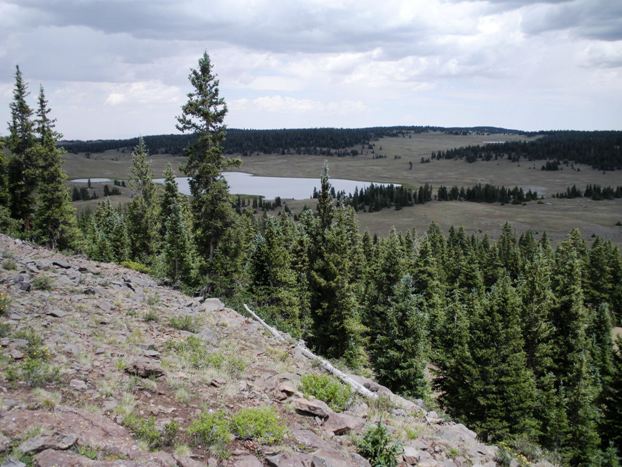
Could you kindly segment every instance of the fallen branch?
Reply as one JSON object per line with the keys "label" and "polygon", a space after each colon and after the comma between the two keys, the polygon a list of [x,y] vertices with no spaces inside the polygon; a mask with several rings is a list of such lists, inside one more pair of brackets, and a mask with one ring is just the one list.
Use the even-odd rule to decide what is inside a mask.
{"label": "fallen branch", "polygon": [[[336,368],[329,362],[325,359],[316,355],[307,348],[303,341],[299,341],[296,347],[306,357],[319,363],[322,368],[350,386],[355,392],[365,397],[372,399],[377,399],[378,395],[350,377],[340,370]],[[245,310],[265,328],[279,341],[286,342],[287,340],[280,332],[268,324],[263,320],[244,303]]]}

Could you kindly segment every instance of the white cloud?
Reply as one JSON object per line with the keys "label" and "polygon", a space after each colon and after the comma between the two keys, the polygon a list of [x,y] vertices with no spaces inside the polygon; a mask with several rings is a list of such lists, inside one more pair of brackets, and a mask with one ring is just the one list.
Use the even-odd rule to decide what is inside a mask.
{"label": "white cloud", "polygon": [[252,110],[254,111],[281,112],[307,113],[312,112],[326,112],[342,114],[347,114],[355,112],[363,112],[369,109],[362,101],[354,101],[348,100],[323,102],[309,99],[300,99],[287,96],[276,95],[274,96],[264,96],[251,99],[244,98],[233,100],[229,106],[231,110],[236,112]]}

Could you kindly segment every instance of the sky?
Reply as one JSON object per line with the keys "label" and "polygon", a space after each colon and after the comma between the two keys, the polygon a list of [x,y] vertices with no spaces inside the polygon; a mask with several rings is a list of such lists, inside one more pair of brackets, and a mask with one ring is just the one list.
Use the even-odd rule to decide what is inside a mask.
{"label": "sky", "polygon": [[[0,0],[0,122],[8,122],[15,68],[18,63],[30,87],[33,106],[39,85],[43,85],[60,130],[67,139],[119,138],[175,132],[175,120],[190,88],[187,76],[205,50],[209,54],[220,79],[220,91],[229,108],[225,123],[232,128],[354,127],[401,125],[475,126],[489,125],[528,130],[551,129],[622,129],[622,0],[125,0]],[[1,124],[0,134],[6,134],[6,124]]]}

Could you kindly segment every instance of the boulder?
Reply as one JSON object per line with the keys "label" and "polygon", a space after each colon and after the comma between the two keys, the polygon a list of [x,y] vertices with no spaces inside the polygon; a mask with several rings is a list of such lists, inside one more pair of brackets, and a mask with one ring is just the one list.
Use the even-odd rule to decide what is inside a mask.
{"label": "boulder", "polygon": [[329,432],[336,435],[342,435],[358,430],[364,426],[365,421],[361,418],[345,414],[331,413],[325,422],[323,426],[324,429]]}
{"label": "boulder", "polygon": [[323,418],[327,418],[333,413],[332,411],[325,402],[318,400],[308,400],[304,398],[297,398],[293,400],[293,405],[295,409],[299,412],[303,414],[308,414],[316,416]]}
{"label": "boulder", "polygon": [[161,367],[160,364],[155,361],[146,359],[136,359],[125,368],[125,372],[132,375],[138,376],[142,378],[149,378],[153,377],[157,378],[163,376],[164,372]]}
{"label": "boulder", "polygon": [[300,453],[283,452],[275,455],[265,457],[266,464],[271,467],[309,467],[311,462],[311,458],[308,454]]}
{"label": "boulder", "polygon": [[76,443],[78,437],[74,434],[69,434],[65,435],[57,433],[51,435],[41,435],[33,437],[21,443],[18,448],[23,454],[30,454],[39,452],[47,449],[64,450],[68,449]]}
{"label": "boulder", "polygon": [[344,453],[336,449],[322,448],[312,453],[312,467],[346,467],[344,466],[361,467],[365,466],[368,467],[371,465],[365,459],[358,455],[353,455]]}
{"label": "boulder", "polygon": [[233,464],[236,467],[262,467],[263,463],[258,460],[255,456],[251,455],[247,455],[234,459]]}
{"label": "boulder", "polygon": [[72,389],[79,391],[83,391],[87,389],[88,388],[86,383],[82,380],[78,379],[71,379],[69,385]]}
{"label": "boulder", "polygon": [[204,307],[204,311],[209,312],[213,312],[221,310],[225,307],[221,300],[217,298],[207,298],[203,303]]}

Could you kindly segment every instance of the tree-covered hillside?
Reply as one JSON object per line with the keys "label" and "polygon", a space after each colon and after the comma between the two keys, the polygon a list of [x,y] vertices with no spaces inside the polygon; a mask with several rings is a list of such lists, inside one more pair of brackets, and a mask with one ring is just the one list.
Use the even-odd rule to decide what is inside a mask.
{"label": "tree-covered hillside", "polygon": [[[485,133],[489,134],[508,133],[523,134],[519,131],[493,127],[447,128],[424,126],[397,126],[393,127],[375,127],[354,129],[340,128],[276,129],[272,130],[228,129],[224,144],[224,152],[228,154],[310,154],[333,155],[352,155],[361,150],[357,146],[364,146],[382,137],[436,131],[453,134]],[[71,153],[97,153],[112,149],[130,151],[138,144],[138,138],[117,140],[71,141],[61,141],[61,146]],[[156,135],[143,137],[153,153],[170,154],[177,155],[182,154],[186,147],[194,141],[195,136],[191,134],[187,135],[172,134],[168,135]]]}

